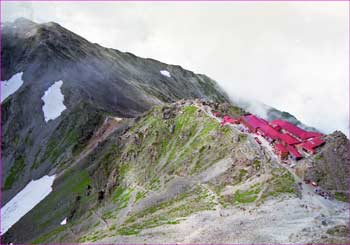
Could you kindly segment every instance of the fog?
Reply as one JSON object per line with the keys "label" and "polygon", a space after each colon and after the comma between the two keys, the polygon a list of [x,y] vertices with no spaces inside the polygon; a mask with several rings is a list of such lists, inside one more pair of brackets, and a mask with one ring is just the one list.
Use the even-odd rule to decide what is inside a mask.
{"label": "fog", "polygon": [[292,114],[304,123],[317,128],[326,133],[330,133],[338,129],[349,135],[349,7],[348,2],[281,2],[277,3],[259,2],[156,2],[107,2],[103,3],[83,2],[2,2],[2,21],[12,21],[18,17],[25,17],[38,22],[54,21],[93,42],[109,47],[130,52],[142,57],[150,57],[167,63],[180,65],[195,72],[205,74],[216,80],[234,100],[241,99],[261,102]]}

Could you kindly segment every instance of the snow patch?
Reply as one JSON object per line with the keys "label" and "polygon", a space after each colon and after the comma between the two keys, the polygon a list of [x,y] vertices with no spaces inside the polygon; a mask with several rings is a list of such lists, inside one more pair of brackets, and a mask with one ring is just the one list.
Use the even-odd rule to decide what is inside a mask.
{"label": "snow patch", "polygon": [[170,78],[171,76],[169,72],[170,71],[165,70],[161,70],[160,72],[162,75]]}
{"label": "snow patch", "polygon": [[67,218],[66,218],[59,224],[62,225],[66,225],[67,223]]}
{"label": "snow patch", "polygon": [[33,180],[26,185],[24,189],[23,189],[14,197],[3,207],[1,209],[1,234],[3,234],[10,228],[41,201],[52,191],[52,185],[56,175],[50,176],[47,175],[37,180]]}
{"label": "snow patch", "polygon": [[63,105],[64,97],[64,96],[61,91],[61,87],[63,83],[63,81],[57,81],[47,90],[42,98],[44,102],[43,109],[45,120],[47,123],[49,120],[57,118],[66,108],[64,104]]}
{"label": "snow patch", "polygon": [[23,72],[13,75],[9,80],[5,81],[1,81],[1,102],[2,102],[9,96],[14,93],[22,86],[23,82],[22,78],[23,76]]}

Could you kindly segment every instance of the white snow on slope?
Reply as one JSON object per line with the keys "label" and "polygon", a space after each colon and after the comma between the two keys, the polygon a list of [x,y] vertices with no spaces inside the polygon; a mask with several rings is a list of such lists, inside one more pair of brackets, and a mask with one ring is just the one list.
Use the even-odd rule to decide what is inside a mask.
{"label": "white snow on slope", "polygon": [[14,93],[20,88],[23,83],[22,76],[23,76],[23,72],[13,75],[9,80],[5,81],[1,81],[1,102],[2,102],[9,96]]}
{"label": "white snow on slope", "polygon": [[170,78],[171,76],[169,72],[170,71],[165,70],[161,70],[160,72],[162,75]]}
{"label": "white snow on slope", "polygon": [[28,212],[33,208],[49,194],[52,190],[52,185],[56,175],[51,176],[47,176],[47,175],[37,180],[33,180],[29,183],[14,197],[3,207],[1,209],[1,234],[4,234],[7,230],[24,216]]}
{"label": "white snow on slope", "polygon": [[66,218],[59,224],[62,225],[66,225],[67,223],[67,218]]}
{"label": "white snow on slope", "polygon": [[47,90],[42,98],[44,102],[43,109],[45,120],[47,123],[49,120],[57,118],[66,108],[64,104],[63,105],[64,97],[64,96],[61,91],[61,87],[63,83],[63,81],[57,81]]}

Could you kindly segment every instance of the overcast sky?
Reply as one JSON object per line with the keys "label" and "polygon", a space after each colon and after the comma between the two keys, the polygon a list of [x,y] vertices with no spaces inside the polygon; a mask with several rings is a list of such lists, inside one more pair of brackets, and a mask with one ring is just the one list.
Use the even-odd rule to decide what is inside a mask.
{"label": "overcast sky", "polygon": [[32,3],[16,2],[2,2],[2,21],[11,21],[19,17],[26,17],[37,22],[54,21],[93,42],[109,47],[130,52],[142,57],[151,57],[167,63],[180,65],[197,73],[203,73],[213,78],[234,98],[238,96],[248,99],[261,101],[278,109],[290,112],[307,125],[314,126],[327,133],[340,129],[349,136],[349,19],[348,15],[349,7],[347,2],[281,2],[277,3],[259,2],[202,2],[198,3],[174,2],[129,2],[124,3],[118,2],[95,3],[89,2],[36,2]]}

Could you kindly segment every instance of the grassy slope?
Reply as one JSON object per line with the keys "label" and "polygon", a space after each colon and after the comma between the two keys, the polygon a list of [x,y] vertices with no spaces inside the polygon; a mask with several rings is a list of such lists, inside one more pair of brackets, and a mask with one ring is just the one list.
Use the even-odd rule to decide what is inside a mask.
{"label": "grassy slope", "polygon": [[[256,201],[260,193],[264,189],[264,198],[286,192],[292,192],[291,185],[295,182],[286,180],[291,176],[279,169],[270,179],[269,188],[261,188],[267,183],[258,183],[248,189],[239,190],[232,194],[230,200],[219,201],[222,197],[220,192],[223,188],[220,183],[213,187],[199,183],[168,200],[161,201],[142,210],[128,214],[120,225],[119,221],[122,219],[123,212],[153,193],[158,193],[164,189],[168,182],[176,176],[195,176],[221,159],[231,157],[233,148],[246,144],[245,141],[238,143],[232,141],[232,130],[227,127],[221,127],[219,123],[206,115],[193,106],[186,106],[175,110],[174,116],[167,119],[162,118],[163,112],[161,107],[156,107],[139,119],[127,133],[123,135],[123,144],[113,147],[104,153],[104,157],[97,158],[101,168],[106,168],[105,174],[111,173],[114,169],[118,176],[111,193],[107,200],[99,206],[96,210],[107,225],[103,225],[92,214],[86,214],[73,220],[63,227],[59,227],[35,239],[35,243],[50,242],[66,242],[73,238],[77,242],[94,242],[109,236],[138,234],[141,230],[167,224],[176,224],[192,213],[207,210],[211,210],[221,204],[228,205],[244,204]],[[233,185],[241,184],[249,178],[254,178],[253,174],[260,170],[260,162],[251,161],[251,167],[254,171],[239,169],[233,183],[227,183]],[[70,230],[77,230],[77,224],[85,223],[85,230],[78,232],[76,237],[69,236]],[[218,185],[220,190],[216,192]]]}

